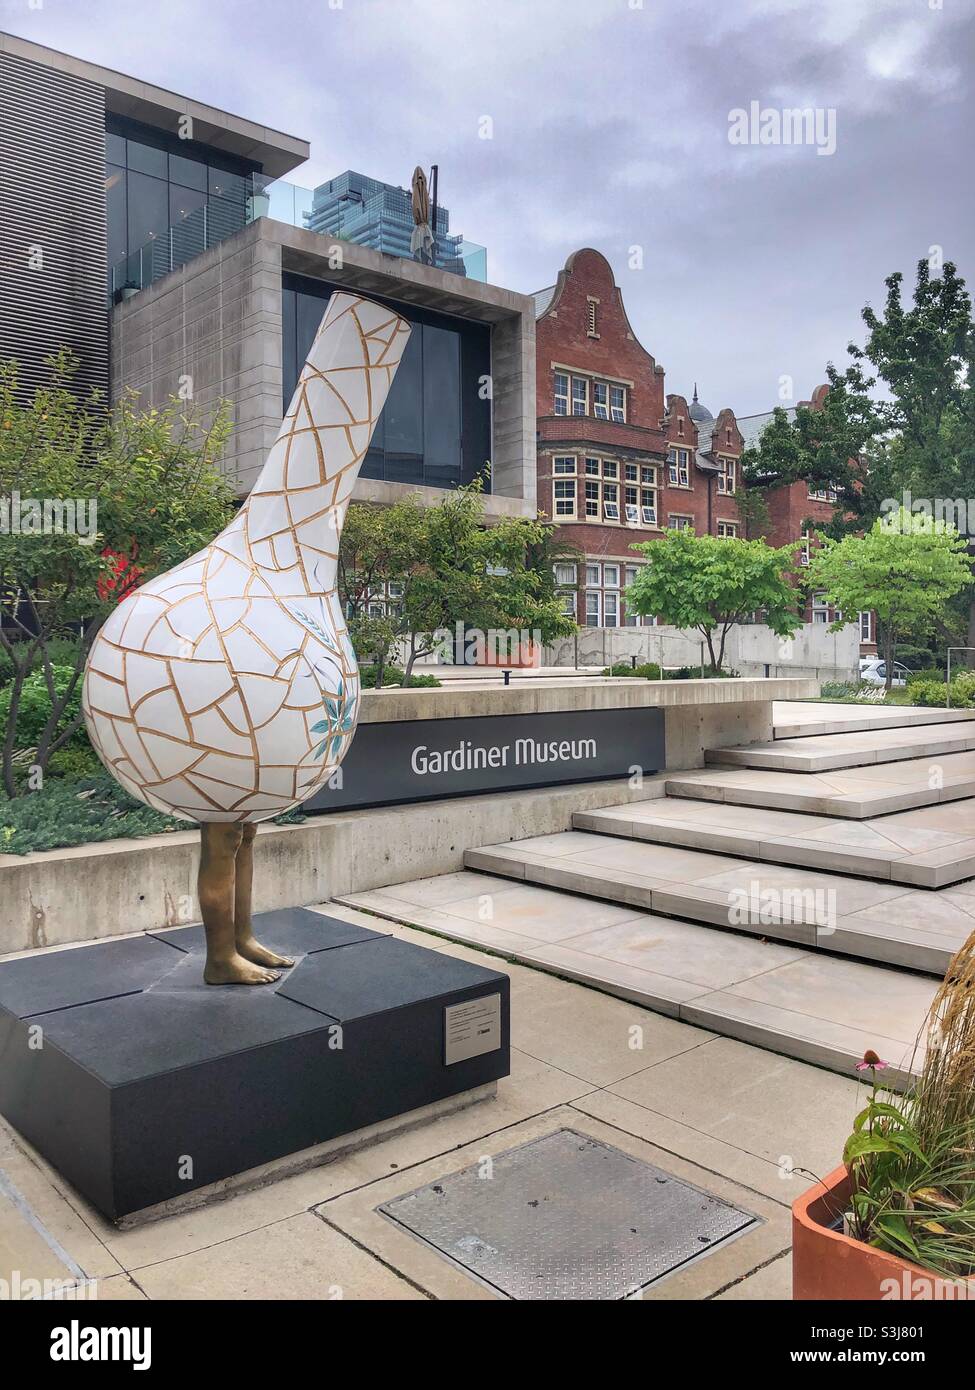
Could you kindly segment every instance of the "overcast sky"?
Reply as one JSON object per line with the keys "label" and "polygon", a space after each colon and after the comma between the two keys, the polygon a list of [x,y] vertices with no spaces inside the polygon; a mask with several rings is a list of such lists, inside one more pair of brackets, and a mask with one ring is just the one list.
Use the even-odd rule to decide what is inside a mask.
{"label": "overcast sky", "polygon": [[[780,376],[792,376],[797,397],[808,397],[830,359],[842,364],[864,302],[882,303],[884,275],[899,268],[912,283],[914,263],[936,245],[974,282],[975,0],[393,0],[166,0],[150,7],[127,0],[0,0],[0,27],[309,139],[313,158],[291,178],[308,186],[348,168],[407,185],[415,164],[439,163],[441,200],[451,211],[452,230],[487,246],[490,280],[527,293],[552,283],[569,253],[586,244],[602,250],[615,268],[634,331],[667,372],[667,390],[689,394],[696,377],[702,400],[715,412],[729,404],[740,416],[769,408],[778,400]],[[754,102],[765,108],[835,108],[835,153],[820,155],[815,145],[732,145],[728,113]]]}

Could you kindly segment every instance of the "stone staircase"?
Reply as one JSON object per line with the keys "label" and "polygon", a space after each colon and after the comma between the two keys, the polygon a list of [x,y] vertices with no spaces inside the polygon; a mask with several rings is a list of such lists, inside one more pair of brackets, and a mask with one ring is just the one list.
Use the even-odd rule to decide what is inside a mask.
{"label": "stone staircase", "polygon": [[597,987],[708,1029],[847,1073],[869,1046],[891,1063],[901,1083],[919,1060],[913,1048],[940,975],[975,926],[975,722],[954,712],[907,710],[895,725],[888,712],[810,705],[806,725],[792,706],[771,743],[708,752],[706,769],[648,779],[646,800],[575,813],[566,832],[468,850],[465,872],[355,895],[344,900],[383,916],[477,945]]}

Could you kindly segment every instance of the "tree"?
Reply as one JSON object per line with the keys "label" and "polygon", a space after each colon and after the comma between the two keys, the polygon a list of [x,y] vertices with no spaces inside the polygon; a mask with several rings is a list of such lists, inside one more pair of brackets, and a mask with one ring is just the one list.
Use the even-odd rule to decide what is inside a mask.
{"label": "tree", "polygon": [[916,515],[903,508],[887,517],[878,519],[865,535],[832,539],[823,537],[823,546],[814,555],[809,569],[810,583],[825,592],[830,602],[844,615],[833,624],[834,629],[844,626],[863,610],[874,610],[882,626],[887,692],[891,689],[897,635],[920,635],[928,630],[946,603],[972,582],[971,562],[966,553],[966,543],[952,527],[926,516]]}
{"label": "tree", "polygon": [[830,529],[842,534],[861,525],[865,512],[872,518],[877,514],[872,492],[880,480],[875,471],[862,466],[861,457],[881,437],[886,423],[869,393],[875,382],[856,361],[841,374],[831,363],[826,366],[827,390],[817,407],[799,405],[792,420],[782,406],[775,409],[757,444],[743,452],[741,464],[745,488],[764,492],[801,481],[816,489],[831,488],[836,492],[836,509]]}
{"label": "tree", "polygon": [[632,546],[646,556],[648,563],[641,567],[626,593],[628,610],[655,616],[678,628],[700,630],[707,645],[712,667],[722,670],[728,633],[754,611],[762,610],[765,623],[779,636],[789,636],[803,625],[797,609],[797,592],[791,581],[797,544],[775,549],[760,539],[751,541],[695,535],[691,529],[665,530],[661,539]]}
{"label": "tree", "polygon": [[[24,403],[15,362],[0,363],[0,646],[12,669],[2,749],[2,782],[9,797],[16,795],[13,754],[18,747],[18,724],[25,683],[34,670],[42,672],[51,708],[37,735],[33,762],[42,775],[52,754],[68,742],[82,722],[77,700],[88,649],[102,621],[136,584],[166,570],[207,543],[231,516],[232,492],[216,466],[229,427],[222,411],[208,428],[196,422],[176,400],[162,410],[141,411],[134,396],[126,394],[109,413],[96,395],[82,403],[70,387],[78,362],[64,350],[49,360],[50,379]],[[70,665],[64,675],[65,638],[72,640]]]}
{"label": "tree", "polygon": [[[340,547],[339,592],[352,617],[350,627],[360,655],[382,648],[385,662],[394,646],[405,652],[403,682],[409,681],[416,661],[450,646],[455,632],[473,628],[485,633],[529,630],[542,642],[575,632],[575,622],[563,614],[549,558],[558,548],[551,535],[553,528],[540,520],[508,517],[486,525],[482,479],[446,493],[438,507],[424,507],[413,496],[389,508],[371,508],[369,518],[361,516],[366,507],[351,507]],[[383,618],[368,620],[369,598],[384,602]]]}

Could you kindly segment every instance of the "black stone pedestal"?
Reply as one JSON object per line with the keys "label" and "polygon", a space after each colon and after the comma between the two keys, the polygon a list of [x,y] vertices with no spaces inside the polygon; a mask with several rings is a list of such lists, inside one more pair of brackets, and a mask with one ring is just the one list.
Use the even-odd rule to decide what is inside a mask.
{"label": "black stone pedestal", "polygon": [[509,1072],[509,981],[506,975],[305,909],[261,913],[254,925],[260,941],[297,960],[276,985],[207,987],[202,981],[204,931],[191,927],[46,953],[0,964],[0,1113],[107,1218],[121,1217],[272,1160],[499,1079]]}

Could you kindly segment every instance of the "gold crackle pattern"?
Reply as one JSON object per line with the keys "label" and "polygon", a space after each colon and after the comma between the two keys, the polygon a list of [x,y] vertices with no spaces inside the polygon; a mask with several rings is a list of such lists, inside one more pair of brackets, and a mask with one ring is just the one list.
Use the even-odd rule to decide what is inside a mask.
{"label": "gold crackle pattern", "polygon": [[345,292],[331,298],[284,420],[254,489],[234,519],[207,548],[135,591],[108,619],[93,642],[85,674],[82,703],[90,739],[104,764],[126,790],[151,806],[191,821],[256,821],[272,817],[307,799],[332,777],[352,738],[359,707],[359,678],[336,588],[338,545],[354,482],[408,339],[410,325],[389,309]]}

